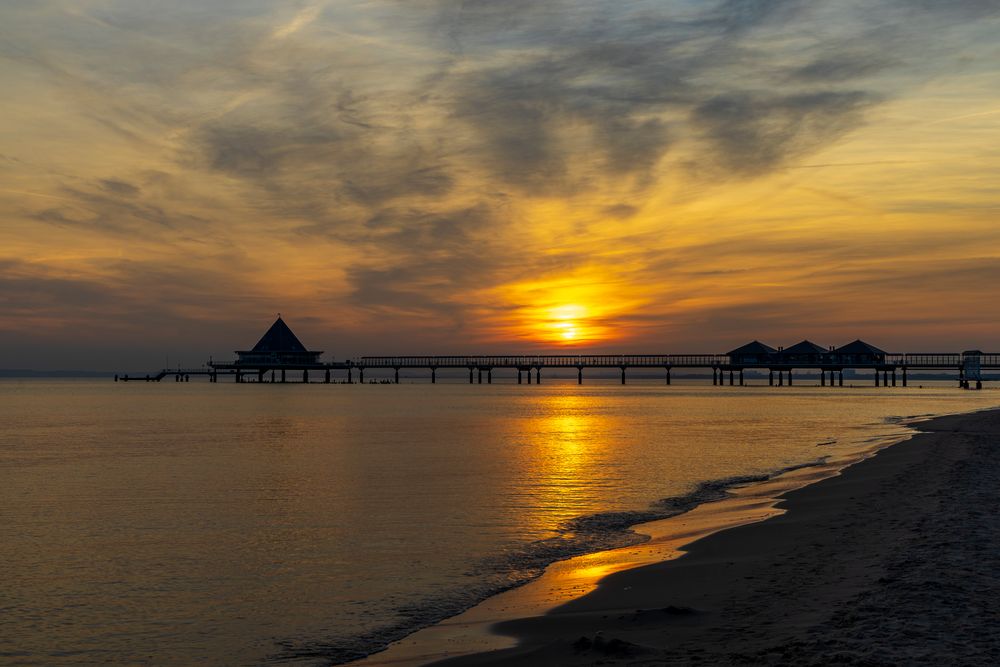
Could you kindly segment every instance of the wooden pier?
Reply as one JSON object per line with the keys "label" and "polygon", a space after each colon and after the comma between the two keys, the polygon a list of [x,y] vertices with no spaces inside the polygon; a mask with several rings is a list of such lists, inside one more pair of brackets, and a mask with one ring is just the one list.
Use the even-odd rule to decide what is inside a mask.
{"label": "wooden pier", "polygon": [[625,385],[629,369],[659,369],[666,385],[672,384],[672,372],[678,369],[711,371],[712,385],[745,385],[747,370],[766,372],[770,386],[794,386],[797,372],[818,371],[821,386],[844,387],[845,371],[863,371],[872,373],[874,387],[908,386],[911,373],[927,371],[955,372],[960,388],[982,388],[983,371],[1000,369],[1000,354],[978,351],[927,353],[888,353],[859,339],[837,348],[826,348],[805,340],[787,348],[776,348],[754,341],[723,354],[537,355],[478,355],[434,356],[420,355],[364,356],[342,361],[321,362],[321,352],[307,350],[278,315],[278,319],[251,351],[236,351],[238,359],[227,362],[209,361],[206,366],[196,369],[166,369],[139,377],[115,376],[116,381],[160,381],[170,377],[179,382],[201,375],[216,383],[220,375],[232,375],[235,382],[287,382],[289,372],[301,373],[301,381],[344,382],[364,382],[366,370],[392,370],[393,383],[399,383],[401,370],[419,369],[427,372],[430,383],[437,383],[439,369],[467,370],[469,384],[492,384],[494,370],[505,369],[516,371],[518,384],[542,384],[544,370],[575,369],[578,384],[583,384],[585,369],[618,369],[621,383]]}

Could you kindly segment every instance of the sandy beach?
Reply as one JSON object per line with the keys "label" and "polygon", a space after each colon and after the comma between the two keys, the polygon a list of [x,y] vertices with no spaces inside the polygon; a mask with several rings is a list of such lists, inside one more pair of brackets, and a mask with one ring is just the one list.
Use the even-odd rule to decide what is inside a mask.
{"label": "sandy beach", "polygon": [[943,417],[918,424],[919,434],[827,479],[783,495],[779,507],[786,512],[764,521],[717,532],[686,546],[681,558],[614,573],[602,579],[595,590],[541,615],[499,623],[493,632],[515,638],[517,646],[442,661],[440,665],[737,664],[997,664],[1000,660],[1000,526],[996,516],[1000,492],[1000,410]]}

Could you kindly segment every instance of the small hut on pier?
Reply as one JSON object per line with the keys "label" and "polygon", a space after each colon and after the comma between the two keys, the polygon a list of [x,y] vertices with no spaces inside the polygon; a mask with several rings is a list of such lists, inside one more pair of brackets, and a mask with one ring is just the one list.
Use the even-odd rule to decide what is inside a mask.
{"label": "small hut on pier", "polygon": [[776,360],[783,365],[801,365],[807,367],[814,367],[829,363],[829,358],[830,354],[829,350],[810,341],[805,340],[790,347],[780,349],[776,356]]}
{"label": "small hut on pier", "polygon": [[880,349],[861,340],[857,340],[853,342],[836,349],[830,354],[835,364],[846,366],[868,366],[885,364],[887,353]]}
{"label": "small hut on pier", "polygon": [[777,350],[756,340],[749,343],[727,353],[731,365],[738,366],[765,366],[771,363],[772,355],[776,354]]}

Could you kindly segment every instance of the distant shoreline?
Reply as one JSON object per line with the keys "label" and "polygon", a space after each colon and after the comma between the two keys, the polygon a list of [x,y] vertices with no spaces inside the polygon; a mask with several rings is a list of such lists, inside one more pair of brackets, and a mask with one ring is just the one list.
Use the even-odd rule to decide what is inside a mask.
{"label": "distant shoreline", "polygon": [[15,379],[30,379],[34,378],[45,379],[88,379],[113,378],[115,373],[107,371],[77,370],[43,370],[21,369],[0,369],[0,379],[6,378]]}

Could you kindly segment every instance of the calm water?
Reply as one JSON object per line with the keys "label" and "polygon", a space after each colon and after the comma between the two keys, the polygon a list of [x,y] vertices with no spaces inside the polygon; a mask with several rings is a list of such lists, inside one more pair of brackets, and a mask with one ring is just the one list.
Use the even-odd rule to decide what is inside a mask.
{"label": "calm water", "polygon": [[638,539],[620,529],[634,521],[661,515],[687,503],[702,482],[767,473],[855,449],[864,441],[899,433],[896,417],[982,408],[1000,402],[997,392],[962,392],[953,388],[843,389],[592,384],[347,386],[343,385],[117,384],[107,381],[7,381],[0,384],[0,582],[0,661],[12,663],[258,664],[278,659],[308,665],[356,655],[467,606],[489,593],[532,576],[552,558]]}

